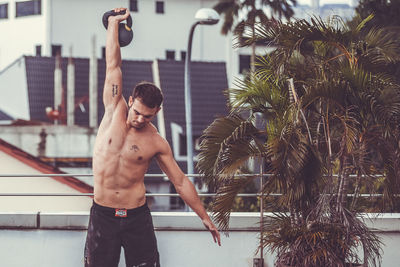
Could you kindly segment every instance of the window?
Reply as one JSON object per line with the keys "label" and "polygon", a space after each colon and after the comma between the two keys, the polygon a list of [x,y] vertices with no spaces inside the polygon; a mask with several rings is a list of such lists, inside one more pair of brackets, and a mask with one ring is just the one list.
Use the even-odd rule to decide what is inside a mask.
{"label": "window", "polygon": [[156,13],[159,14],[163,14],[164,12],[164,1],[156,1]]}
{"label": "window", "polygon": [[169,60],[175,60],[175,51],[173,50],[166,50],[166,59]]}
{"label": "window", "polygon": [[249,71],[250,69],[250,55],[239,55],[239,73],[244,74],[244,73]]}
{"label": "window", "polygon": [[4,19],[8,18],[8,4],[1,4],[0,7],[0,19]]}
{"label": "window", "polygon": [[35,52],[36,56],[41,56],[41,45],[36,45],[35,48],[36,54]]}
{"label": "window", "polygon": [[136,0],[130,0],[130,11],[134,12],[138,12],[138,1]]}
{"label": "window", "polygon": [[181,54],[181,60],[184,61],[186,60],[186,51],[181,51],[180,56]]}
{"label": "window", "polygon": [[52,53],[52,57],[57,57],[55,56],[60,55],[61,57],[62,47],[61,45],[52,45],[52,49],[51,47]]}
{"label": "window", "polygon": [[30,1],[16,2],[16,17],[19,17],[33,15],[40,15],[41,13],[41,0],[32,0],[34,1]]}

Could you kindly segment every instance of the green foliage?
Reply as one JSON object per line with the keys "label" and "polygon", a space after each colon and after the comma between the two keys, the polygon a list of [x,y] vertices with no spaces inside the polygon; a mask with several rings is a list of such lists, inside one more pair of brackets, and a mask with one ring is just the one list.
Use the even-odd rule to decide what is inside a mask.
{"label": "green foliage", "polygon": [[[276,253],[280,256],[277,261],[277,266],[325,266],[329,267],[344,266],[348,266],[348,263],[359,264],[363,262],[357,252],[360,243],[363,242],[367,243],[369,248],[376,248],[380,246],[380,242],[375,235],[371,234],[365,225],[361,223],[355,218],[351,216],[353,224],[349,232],[341,223],[336,223],[320,221],[309,221],[305,224],[293,226],[290,217],[281,213],[269,218],[263,229],[262,243],[269,244],[268,248],[272,253]],[[372,265],[376,265],[378,259],[373,258],[369,258],[368,263]],[[367,253],[376,254],[380,253],[379,249],[376,251],[367,251]]]}
{"label": "green foliage", "polygon": [[[355,24],[373,14],[373,18],[366,24],[364,30],[368,30],[374,28],[390,27],[395,31],[399,32],[400,22],[400,18],[398,15],[400,11],[400,1],[376,0],[360,0],[357,8],[356,9],[357,16],[354,17],[351,23]],[[399,75],[400,71],[400,64],[396,62],[393,62],[386,67],[386,71],[392,75],[396,76],[397,82],[400,81]],[[380,40],[378,36],[377,41]]]}
{"label": "green foliage", "polygon": [[367,17],[371,14],[375,14],[375,18],[371,22],[371,24],[376,25],[380,27],[393,26],[400,26],[400,18],[398,15],[400,12],[400,2],[395,0],[394,1],[386,0],[360,0],[358,6],[356,7],[356,11],[360,16],[363,19]]}
{"label": "green foliage", "polygon": [[[284,17],[288,19],[293,16],[292,6],[296,4],[296,0],[283,1],[281,0],[263,0],[259,1],[255,0],[221,0],[213,7],[216,11],[224,16],[224,22],[221,31],[221,33],[225,35],[233,29],[234,33],[240,36],[244,35],[244,25],[254,25],[259,22],[264,23],[272,19],[274,15],[280,18]],[[265,11],[268,6],[271,10],[271,14],[270,18]],[[234,27],[235,20],[237,20],[240,19]]]}
{"label": "green foliage", "polygon": [[[235,34],[238,44],[241,45],[245,44],[249,38],[254,38],[255,34],[255,28],[257,23],[261,23],[266,24],[270,21],[275,21],[274,16],[277,16],[279,19],[283,17],[290,19],[294,13],[291,6],[296,5],[296,0],[221,0],[213,7],[218,13],[223,15],[224,20],[221,32],[224,35],[231,31]],[[250,67],[254,72],[255,64],[255,43],[251,43],[252,50]]]}
{"label": "green foliage", "polygon": [[[277,263],[298,266],[347,266],[345,262],[358,262],[374,266],[380,266],[380,240],[355,216],[363,204],[368,209],[367,203],[359,197],[362,193],[375,192],[384,194],[378,203],[383,210],[392,210],[399,206],[395,195],[400,193],[400,86],[387,68],[400,60],[400,38],[391,28],[365,28],[372,15],[357,24],[346,24],[339,18],[333,18],[326,22],[314,17],[310,22],[301,20],[284,23],[277,21],[262,22],[248,43],[261,42],[272,43],[277,47],[269,56],[259,58],[257,71],[253,72],[244,80],[236,82],[236,88],[229,90],[231,114],[215,120],[204,132],[198,166],[199,172],[205,174],[205,182],[219,193],[212,206],[217,223],[225,230],[229,228],[229,216],[237,194],[245,187],[252,183],[255,177],[237,177],[245,168],[251,159],[263,160],[265,172],[270,174],[262,189],[269,210],[284,211],[266,222],[262,242],[265,247],[277,253]],[[363,259],[357,258],[356,249],[363,250]]]}

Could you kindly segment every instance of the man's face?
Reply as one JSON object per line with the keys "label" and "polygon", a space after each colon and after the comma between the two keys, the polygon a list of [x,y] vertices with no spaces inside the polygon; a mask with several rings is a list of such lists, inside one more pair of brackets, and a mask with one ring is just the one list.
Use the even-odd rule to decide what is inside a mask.
{"label": "man's face", "polygon": [[140,129],[146,126],[154,117],[160,109],[159,107],[150,108],[143,104],[140,98],[135,98],[133,101],[131,96],[129,102],[129,107],[127,122],[130,126],[136,129]]}

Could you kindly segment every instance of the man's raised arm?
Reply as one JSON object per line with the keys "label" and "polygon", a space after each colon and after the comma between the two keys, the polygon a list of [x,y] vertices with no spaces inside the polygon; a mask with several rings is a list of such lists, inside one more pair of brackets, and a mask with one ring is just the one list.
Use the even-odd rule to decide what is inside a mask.
{"label": "man's raised arm", "polygon": [[120,47],[118,39],[118,31],[119,23],[124,20],[129,16],[129,11],[125,8],[117,8],[113,11],[117,13],[125,10],[125,15],[109,16],[108,20],[108,24],[106,42],[106,75],[104,87],[103,92],[103,102],[107,112],[108,108],[114,109],[121,98],[122,92],[122,75],[121,66],[122,62],[121,57]]}

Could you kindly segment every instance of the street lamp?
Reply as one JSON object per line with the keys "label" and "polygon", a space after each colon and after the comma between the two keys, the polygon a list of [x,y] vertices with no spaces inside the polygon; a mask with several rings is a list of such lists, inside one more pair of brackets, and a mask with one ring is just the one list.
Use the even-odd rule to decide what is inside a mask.
{"label": "street lamp", "polygon": [[[191,53],[193,34],[196,26],[200,24],[207,25],[213,25],[219,22],[219,15],[214,9],[206,8],[202,8],[197,11],[195,15],[196,22],[192,26],[190,31],[186,57],[185,60],[185,74],[184,78],[185,98],[185,105],[186,127],[186,132],[187,154],[187,174],[194,174],[193,161],[193,149],[192,126],[191,99],[191,66],[190,62],[191,58]],[[189,179],[193,181],[193,178]]]}

